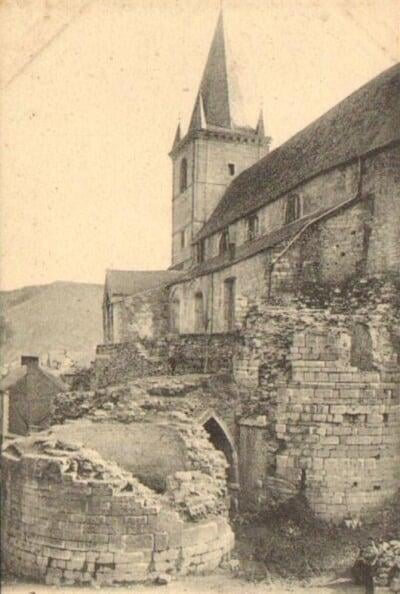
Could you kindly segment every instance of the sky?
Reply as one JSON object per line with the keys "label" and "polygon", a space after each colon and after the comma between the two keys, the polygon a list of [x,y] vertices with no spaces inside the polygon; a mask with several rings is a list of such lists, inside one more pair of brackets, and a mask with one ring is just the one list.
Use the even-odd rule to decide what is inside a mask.
{"label": "sky", "polygon": [[[106,268],[147,270],[167,268],[170,264],[171,202],[171,164],[168,156],[179,119],[186,130],[222,1],[218,0],[3,0],[0,6],[2,49],[0,219],[0,284],[3,290],[60,280],[103,283]],[[258,110],[263,107],[267,134],[273,137],[273,149],[400,58],[399,31],[400,1],[390,0],[222,0],[228,45],[235,60],[248,121],[255,126]]]}

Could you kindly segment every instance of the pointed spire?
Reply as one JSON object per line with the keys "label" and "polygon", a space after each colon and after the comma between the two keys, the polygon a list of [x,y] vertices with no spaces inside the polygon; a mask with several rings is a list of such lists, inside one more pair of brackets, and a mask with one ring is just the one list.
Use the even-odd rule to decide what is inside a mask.
{"label": "pointed spire", "polygon": [[181,139],[181,125],[179,121],[173,143],[172,150],[178,145]]}
{"label": "pointed spire", "polygon": [[265,137],[264,117],[263,116],[263,110],[261,107],[260,111],[256,128],[256,132],[259,137]]}
{"label": "pointed spire", "polygon": [[207,123],[205,115],[203,98],[200,92],[197,97],[195,105],[189,127],[189,130],[201,130],[207,128]]}
{"label": "pointed spire", "polygon": [[193,129],[192,124],[196,119],[196,125],[201,117],[201,103],[203,104],[204,122],[211,126],[226,128],[233,128],[244,124],[242,113],[240,91],[235,76],[235,71],[233,64],[229,64],[229,55],[225,38],[223,13],[221,9],[200,86],[189,129]]}

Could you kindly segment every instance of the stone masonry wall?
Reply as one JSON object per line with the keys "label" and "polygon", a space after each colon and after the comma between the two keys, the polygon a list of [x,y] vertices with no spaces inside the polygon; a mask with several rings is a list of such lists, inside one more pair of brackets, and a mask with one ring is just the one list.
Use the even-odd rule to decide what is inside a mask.
{"label": "stone masonry wall", "polygon": [[204,372],[231,371],[233,354],[237,338],[234,334],[195,335],[175,335],[171,334],[162,339],[154,340],[138,340],[130,342],[112,345],[98,345],[94,367],[94,382],[97,387],[116,384],[148,375],[166,375],[173,372],[179,374]]}
{"label": "stone masonry wall", "polygon": [[281,440],[281,448],[276,457],[276,475],[295,483],[304,490],[313,509],[321,516],[335,519],[362,514],[382,504],[400,488],[400,386],[398,375],[390,381],[378,370],[362,370],[351,365],[350,356],[351,339],[348,333],[340,331],[323,332],[307,331],[295,335],[291,355],[292,376],[290,382],[279,389],[275,428],[277,439]]}
{"label": "stone masonry wall", "polygon": [[[382,504],[400,488],[400,355],[399,342],[400,326],[398,280],[359,279],[345,289],[335,288],[303,295],[286,306],[273,305],[266,300],[251,307],[244,326],[241,344],[234,361],[234,373],[236,381],[253,389],[259,396],[240,423],[240,464],[252,468],[241,473],[242,504],[246,507],[270,505],[272,501],[303,490],[315,511],[323,517],[337,520],[347,515],[357,516]],[[251,442],[264,443],[262,455],[257,454],[255,465],[246,452]]]}
{"label": "stone masonry wall", "polygon": [[[215,569],[233,547],[233,535],[225,515],[211,516],[197,522],[186,521],[171,504],[165,506],[154,492],[142,485],[130,474],[103,460],[93,452],[38,435],[12,443],[2,456],[2,524],[3,562],[6,570],[19,576],[56,585],[89,584],[96,585],[115,585],[155,579],[160,573],[179,574],[196,573]],[[188,490],[187,477],[181,477]]]}

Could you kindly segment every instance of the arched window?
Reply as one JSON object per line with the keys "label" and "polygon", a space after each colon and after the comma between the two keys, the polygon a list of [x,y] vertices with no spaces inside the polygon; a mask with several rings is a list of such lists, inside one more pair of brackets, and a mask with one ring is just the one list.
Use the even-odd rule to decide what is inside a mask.
{"label": "arched window", "polygon": [[179,333],[180,329],[180,302],[178,298],[174,297],[171,302],[170,311],[170,331],[175,333]]}
{"label": "arched window", "polygon": [[194,314],[195,319],[194,328],[195,332],[205,332],[205,321],[204,302],[203,293],[200,291],[195,294],[194,310]]}
{"label": "arched window", "polygon": [[229,233],[227,229],[222,232],[219,243],[219,254],[222,255],[226,253],[228,251],[229,247]]}
{"label": "arched window", "polygon": [[300,197],[296,194],[292,194],[294,195],[289,196],[287,200],[285,216],[285,223],[288,224],[300,218],[301,214],[301,202]]}
{"label": "arched window", "polygon": [[180,191],[181,193],[185,191],[187,187],[187,159],[183,158],[180,165],[180,181],[179,185]]}

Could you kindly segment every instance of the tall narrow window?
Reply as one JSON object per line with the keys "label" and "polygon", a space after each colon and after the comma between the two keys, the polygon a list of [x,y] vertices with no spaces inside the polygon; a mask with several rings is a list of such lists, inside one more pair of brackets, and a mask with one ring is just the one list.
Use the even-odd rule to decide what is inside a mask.
{"label": "tall narrow window", "polygon": [[200,263],[204,262],[205,258],[205,240],[203,239],[197,243],[197,259],[198,263]]}
{"label": "tall narrow window", "polygon": [[171,332],[178,333],[179,333],[180,327],[180,303],[179,299],[175,297],[171,302],[170,311],[170,328]]}
{"label": "tall narrow window", "polygon": [[224,315],[225,329],[229,332],[234,330],[235,324],[235,278],[229,278],[224,283]]}
{"label": "tall narrow window", "polygon": [[181,248],[184,248],[186,244],[185,239],[185,232],[184,230],[180,232],[180,244]]}
{"label": "tall narrow window", "polygon": [[185,191],[187,187],[187,181],[188,183],[187,176],[187,159],[183,158],[180,165],[180,185],[179,183],[180,191],[181,193]]}
{"label": "tall narrow window", "polygon": [[247,236],[248,240],[252,240],[257,237],[257,236],[259,232],[259,220],[257,215],[252,215],[248,217],[247,222]]}
{"label": "tall narrow window", "polygon": [[205,331],[205,319],[204,304],[203,293],[200,291],[195,294],[195,298],[194,307],[195,308],[194,315],[195,313],[194,328],[195,332],[201,333]]}
{"label": "tall narrow window", "polygon": [[285,219],[285,223],[288,224],[296,220],[296,219],[300,218],[301,214],[301,204],[300,197],[296,194],[295,194],[288,197],[286,206]]}
{"label": "tall narrow window", "polygon": [[219,254],[221,255],[225,254],[228,250],[229,246],[229,233],[227,229],[222,232],[219,243]]}
{"label": "tall narrow window", "polygon": [[232,177],[233,176],[235,175],[235,164],[233,163],[228,163],[228,167],[229,173]]}

